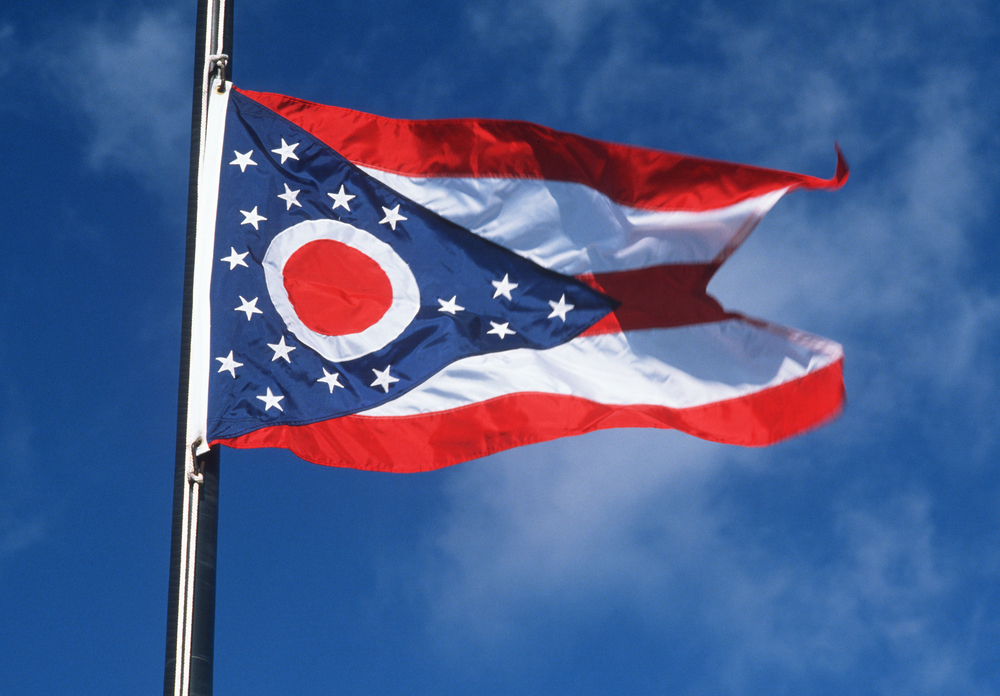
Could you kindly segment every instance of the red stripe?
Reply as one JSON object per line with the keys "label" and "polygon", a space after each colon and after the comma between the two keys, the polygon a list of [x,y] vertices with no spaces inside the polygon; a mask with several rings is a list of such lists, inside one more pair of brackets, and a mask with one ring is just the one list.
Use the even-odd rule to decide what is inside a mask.
{"label": "red stripe", "polygon": [[838,147],[837,173],[829,180],[794,173],[736,164],[599,141],[524,122],[483,119],[413,120],[392,119],[332,106],[320,105],[281,95],[237,90],[304,129],[356,164],[409,176],[434,177],[495,177],[544,179],[585,184],[623,205],[656,210],[704,211],[732,205],[743,200],[787,187],[837,189],[847,180],[848,169]]}
{"label": "red stripe", "polygon": [[238,448],[285,447],[301,458],[317,464],[401,473],[433,470],[515,447],[609,428],[646,427],[680,430],[707,440],[745,446],[765,446],[820,425],[838,415],[843,403],[842,360],[796,380],[743,397],[686,409],[674,409],[658,406],[610,406],[571,396],[534,393],[509,395],[451,410],[408,417],[384,417],[348,416],[306,426],[279,426],[264,428],[237,438],[216,440],[212,443]]}
{"label": "red stripe", "polygon": [[665,328],[720,321],[731,317],[716,300],[706,293],[707,285],[719,264],[671,264],[623,271],[580,275],[578,279],[621,302],[620,306],[582,334],[584,336],[653,328]]}

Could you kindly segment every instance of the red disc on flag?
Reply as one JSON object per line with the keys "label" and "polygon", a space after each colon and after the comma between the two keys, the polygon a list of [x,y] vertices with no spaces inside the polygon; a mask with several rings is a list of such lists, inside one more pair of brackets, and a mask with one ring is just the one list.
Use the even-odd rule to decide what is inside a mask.
{"label": "red disc on flag", "polygon": [[329,336],[338,336],[360,332],[378,322],[392,306],[392,287],[388,276],[374,260],[357,249],[335,240],[321,239],[302,245],[286,260],[283,271],[283,280],[288,298],[302,322],[315,332]]}
{"label": "red disc on flag", "polygon": [[319,219],[300,222],[280,232],[271,240],[263,260],[265,281],[273,306],[288,328],[301,342],[333,363],[352,360],[382,348],[399,336],[413,320],[420,308],[420,292],[415,278],[407,263],[386,243],[369,233],[342,221]]}

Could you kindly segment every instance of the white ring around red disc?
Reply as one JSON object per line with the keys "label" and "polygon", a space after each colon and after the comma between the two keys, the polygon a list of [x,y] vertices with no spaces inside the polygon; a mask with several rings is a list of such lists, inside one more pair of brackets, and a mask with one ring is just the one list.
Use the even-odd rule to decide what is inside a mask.
{"label": "white ring around red disc", "polygon": [[[300,222],[275,236],[268,248],[263,261],[264,274],[271,301],[288,328],[301,342],[332,362],[342,362],[357,358],[382,348],[400,335],[417,314],[420,306],[419,288],[410,268],[390,246],[369,233],[341,221],[323,219]],[[371,258],[387,276],[392,288],[392,304],[382,317],[372,325],[358,333],[336,336],[320,334],[306,326],[298,316],[289,299],[283,278],[284,263],[301,247],[316,240],[332,240],[347,245]]]}

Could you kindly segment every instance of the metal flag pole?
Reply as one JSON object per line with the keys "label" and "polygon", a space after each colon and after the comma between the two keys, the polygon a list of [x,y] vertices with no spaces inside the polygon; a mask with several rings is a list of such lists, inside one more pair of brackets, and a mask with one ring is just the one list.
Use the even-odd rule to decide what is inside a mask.
{"label": "metal flag pole", "polygon": [[232,0],[198,0],[194,77],[182,336],[174,483],[174,491],[164,689],[164,696],[210,696],[212,692],[215,608],[216,548],[218,521],[219,457],[217,448],[198,454],[199,441],[188,425],[190,362],[192,342],[192,318],[195,299],[193,289],[200,168],[205,143],[209,85],[213,76],[225,77],[225,68],[232,49]]}

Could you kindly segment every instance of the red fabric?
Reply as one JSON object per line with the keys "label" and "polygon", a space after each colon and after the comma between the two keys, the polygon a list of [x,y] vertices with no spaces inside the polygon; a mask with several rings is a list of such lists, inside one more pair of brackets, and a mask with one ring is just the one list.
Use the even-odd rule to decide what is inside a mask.
{"label": "red fabric", "polygon": [[672,264],[625,271],[580,275],[578,279],[620,301],[620,306],[581,335],[585,336],[653,328],[668,328],[723,320],[733,316],[725,311],[717,301],[706,293],[707,284],[718,268],[718,264]]}
{"label": "red fabric", "polygon": [[571,396],[531,393],[509,395],[457,409],[409,417],[384,417],[348,416],[304,426],[283,426],[264,428],[240,437],[212,442],[236,448],[285,447],[301,458],[319,464],[403,473],[433,470],[514,447],[610,428],[643,427],[679,429],[707,440],[736,445],[755,446],[768,445],[829,421],[841,411],[843,400],[842,360],[800,379],[742,397],[684,409],[647,406],[617,406],[601,404]]}
{"label": "red fabric", "polygon": [[[821,358],[826,366],[774,386],[757,385],[758,392],[692,407],[608,404],[583,396],[522,391],[454,408],[405,416],[348,415],[307,425],[265,427],[241,436],[212,442],[238,448],[283,447],[316,464],[395,472],[432,470],[514,447],[608,428],[641,427],[677,429],[711,441],[756,447],[771,444],[826,422],[839,413],[844,397],[840,346],[830,343],[826,352],[809,350],[807,338],[792,343]],[[836,175],[827,179],[602,142],[524,122],[472,119],[418,121],[391,119],[283,96],[239,90],[242,94],[307,131],[357,165],[412,177],[466,177],[546,180],[586,184],[621,205],[664,212],[715,211],[755,197],[796,188],[833,189],[843,185],[849,173],[838,148]],[[744,239],[766,206],[757,211],[744,211],[746,219],[724,250],[710,263],[673,264],[584,275],[580,279],[620,301],[620,306],[583,335],[687,326],[735,318],[706,293],[708,282],[724,258]],[[508,392],[510,383],[486,394]],[[640,400],[626,396],[608,400]],[[322,292],[337,293],[324,285]],[[648,386],[658,391],[659,381]]]}
{"label": "red fabric", "polygon": [[544,179],[585,184],[623,205],[641,208],[683,211],[704,211],[735,204],[748,198],[785,188],[837,189],[847,181],[848,167],[838,147],[836,174],[830,179],[736,164],[599,141],[524,122],[481,119],[407,120],[387,118],[333,106],[321,105],[286,96],[239,89],[242,93],[313,134],[355,164],[410,176],[445,177],[500,177]]}
{"label": "red fabric", "polygon": [[360,332],[379,321],[392,304],[392,287],[389,279],[375,261],[358,250],[335,240],[321,239],[303,245],[289,257],[283,268],[282,274],[289,299],[299,317],[307,327],[322,334],[336,336]]}

